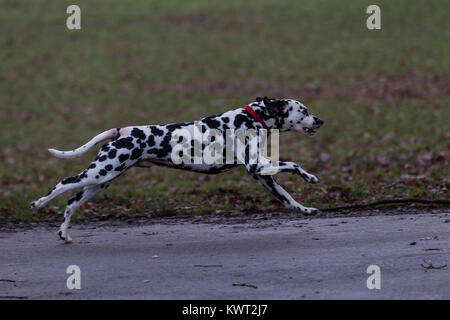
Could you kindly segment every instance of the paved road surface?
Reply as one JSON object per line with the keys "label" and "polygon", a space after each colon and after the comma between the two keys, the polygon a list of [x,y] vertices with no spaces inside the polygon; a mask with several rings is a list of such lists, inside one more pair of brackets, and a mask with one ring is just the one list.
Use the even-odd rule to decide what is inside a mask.
{"label": "paved road surface", "polygon": [[[273,217],[254,220],[250,219],[243,223],[205,223],[187,220],[156,223],[149,225],[128,227],[108,226],[99,227],[92,223],[87,226],[76,226],[71,229],[73,244],[63,244],[57,237],[55,228],[36,228],[32,230],[0,233],[0,297],[10,299],[254,299],[444,299],[450,299],[450,211],[446,209],[430,214],[313,219],[298,218],[278,219]],[[81,269],[81,290],[69,290],[66,286],[66,267],[77,264]],[[367,275],[366,268],[370,265],[378,265],[381,269],[381,290],[368,290],[366,286]],[[424,258],[435,267],[449,265],[441,269],[424,269]]]}

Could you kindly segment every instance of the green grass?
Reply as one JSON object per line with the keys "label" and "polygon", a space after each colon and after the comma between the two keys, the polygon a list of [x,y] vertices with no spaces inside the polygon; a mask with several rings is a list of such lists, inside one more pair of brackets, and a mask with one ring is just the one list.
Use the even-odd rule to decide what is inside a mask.
{"label": "green grass", "polygon": [[[314,140],[292,132],[281,135],[281,158],[296,161],[321,179],[320,185],[305,185],[300,178],[282,174],[277,178],[300,202],[321,207],[388,197],[448,198],[449,178],[448,153],[450,107],[450,29],[448,1],[376,1],[382,11],[382,30],[370,31],[365,27],[365,10],[372,1],[356,0],[274,1],[180,1],[116,0],[78,1],[82,11],[82,31],[70,31],[65,28],[66,8],[71,1],[36,1],[0,0],[0,137],[2,145],[0,152],[0,220],[30,220],[61,213],[69,195],[53,200],[50,207],[33,217],[28,210],[28,203],[48,192],[61,178],[80,172],[95,155],[95,149],[83,158],[64,161],[54,158],[45,150],[49,147],[68,149],[75,148],[105,129],[127,125],[189,121],[244,105],[259,95],[296,98],[308,105],[311,112],[325,119],[326,123]],[[111,213],[167,212],[206,213],[217,210],[248,209],[256,210],[279,209],[280,205],[241,168],[215,177],[161,168],[131,170],[91,203],[79,216],[90,212]]]}

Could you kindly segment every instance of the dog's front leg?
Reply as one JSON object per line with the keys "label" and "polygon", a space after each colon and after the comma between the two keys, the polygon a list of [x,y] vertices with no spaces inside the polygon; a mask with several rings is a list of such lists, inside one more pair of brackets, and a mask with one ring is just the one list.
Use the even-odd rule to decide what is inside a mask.
{"label": "dog's front leg", "polygon": [[254,173],[249,172],[255,179],[259,181],[262,185],[279,199],[287,208],[299,210],[304,214],[308,214],[317,213],[319,210],[315,208],[310,208],[303,206],[294,200],[289,193],[280,186],[271,175],[261,175]]}
{"label": "dog's front leg", "polygon": [[255,171],[258,174],[265,175],[265,172],[270,172],[269,175],[276,174],[274,173],[288,172],[300,175],[306,182],[311,183],[317,183],[319,178],[309,173],[305,170],[299,165],[293,162],[287,162],[281,161],[271,162],[266,160],[267,165],[265,166],[259,165]]}
{"label": "dog's front leg", "polygon": [[306,182],[311,183],[317,183],[319,179],[315,176],[309,173],[305,170],[299,165],[293,162],[288,162],[278,161],[279,171],[280,172],[291,172],[297,174],[299,174]]}

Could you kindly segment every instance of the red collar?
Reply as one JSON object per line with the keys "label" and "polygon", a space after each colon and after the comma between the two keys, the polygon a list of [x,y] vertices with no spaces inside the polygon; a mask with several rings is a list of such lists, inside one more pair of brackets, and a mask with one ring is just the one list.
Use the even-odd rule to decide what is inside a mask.
{"label": "red collar", "polygon": [[268,130],[268,134],[270,134],[270,132],[266,124],[262,118],[248,105],[247,106],[243,108],[248,112],[259,122],[260,122],[265,129]]}

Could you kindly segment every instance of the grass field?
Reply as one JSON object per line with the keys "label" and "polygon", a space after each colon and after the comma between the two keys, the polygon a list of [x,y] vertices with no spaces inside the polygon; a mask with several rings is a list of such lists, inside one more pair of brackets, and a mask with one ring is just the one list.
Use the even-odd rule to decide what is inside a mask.
{"label": "grass field", "polygon": [[[62,150],[76,148],[104,129],[135,124],[154,124],[188,121],[243,106],[259,95],[299,99],[327,123],[313,139],[296,133],[281,134],[280,157],[298,162],[322,181],[317,185],[306,185],[299,176],[279,175],[278,180],[300,203],[321,208],[346,203],[359,203],[376,199],[397,197],[448,198],[449,191],[450,91],[450,1],[376,1],[382,11],[382,29],[371,31],[366,28],[366,9],[373,1],[350,0],[270,1],[152,1],[134,0],[58,1],[0,0],[0,161],[0,220],[36,220],[45,216],[60,217],[69,194],[59,197],[33,217],[28,209],[29,203],[48,192],[60,179],[79,172],[95,157],[96,150],[81,158],[62,160],[53,157],[46,151],[49,146]],[[149,169],[132,169],[81,210],[75,218],[104,214],[167,213],[206,213],[219,210],[277,210],[281,208],[277,201],[241,169],[214,176],[154,167]],[[66,7],[75,2],[82,9],[82,30],[70,31],[66,28]]]}

